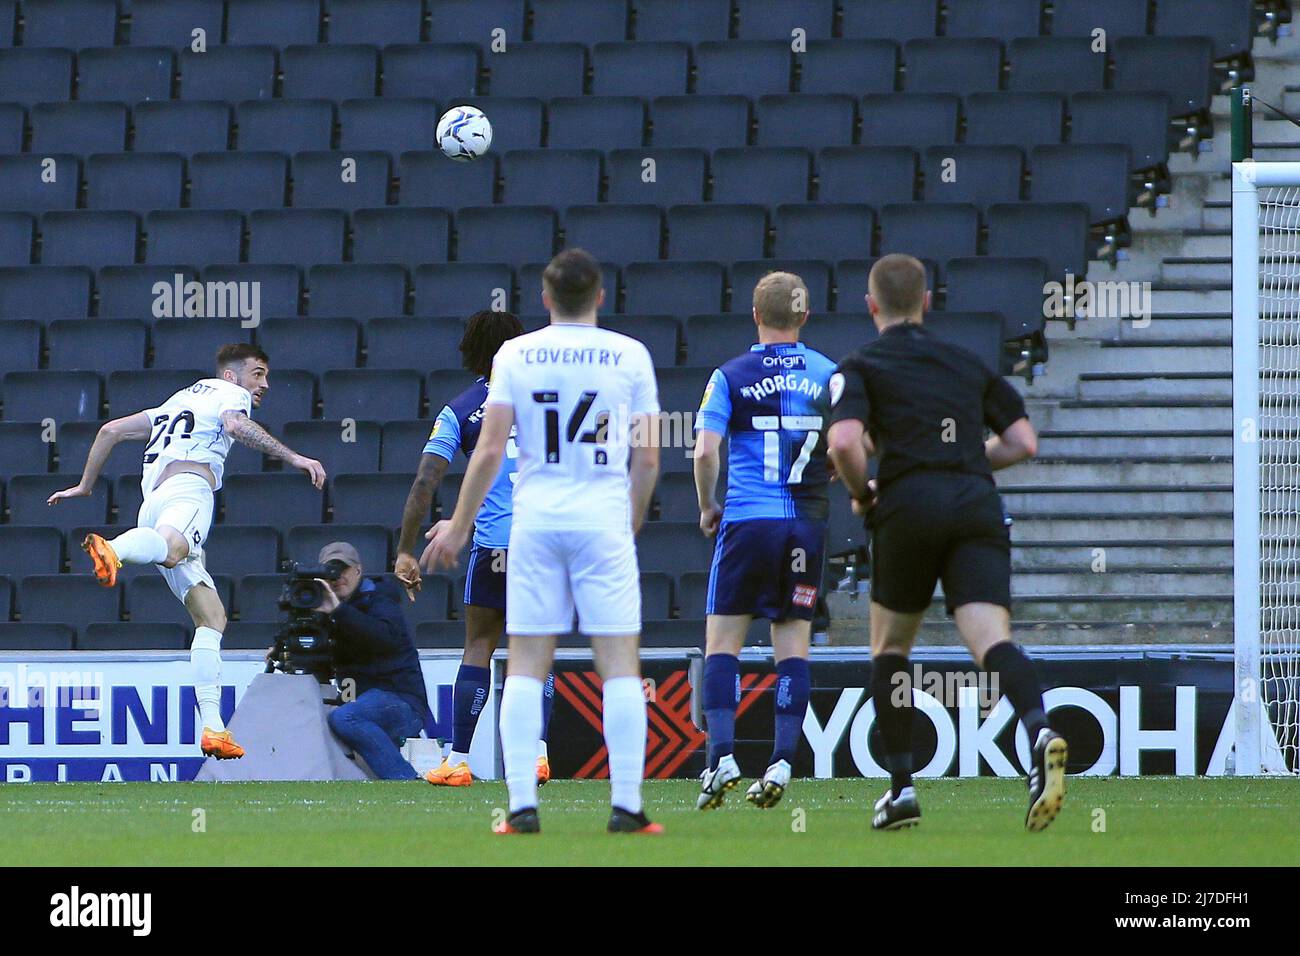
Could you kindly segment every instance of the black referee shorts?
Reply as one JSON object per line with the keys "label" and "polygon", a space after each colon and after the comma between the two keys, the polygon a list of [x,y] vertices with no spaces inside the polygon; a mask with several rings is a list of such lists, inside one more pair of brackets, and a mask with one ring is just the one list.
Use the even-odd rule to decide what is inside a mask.
{"label": "black referee shorts", "polygon": [[929,607],[937,581],[942,581],[948,614],[965,603],[981,602],[1010,607],[1010,538],[997,488],[985,477],[955,472],[917,471],[908,473],[886,487],[869,520],[873,545],[871,600],[899,613],[918,613]]}

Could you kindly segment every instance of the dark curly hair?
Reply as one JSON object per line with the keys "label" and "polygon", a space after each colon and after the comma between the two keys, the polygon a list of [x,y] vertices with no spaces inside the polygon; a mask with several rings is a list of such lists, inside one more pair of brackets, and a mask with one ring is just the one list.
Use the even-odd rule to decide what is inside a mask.
{"label": "dark curly hair", "polygon": [[459,347],[463,357],[462,363],[465,368],[482,376],[490,375],[494,356],[505,341],[523,334],[524,330],[518,318],[513,313],[484,310],[474,313],[469,319]]}

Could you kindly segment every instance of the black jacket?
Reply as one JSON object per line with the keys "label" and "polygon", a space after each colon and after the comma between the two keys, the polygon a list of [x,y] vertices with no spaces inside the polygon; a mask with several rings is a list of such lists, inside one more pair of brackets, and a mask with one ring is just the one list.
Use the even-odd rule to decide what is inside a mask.
{"label": "black jacket", "polygon": [[403,610],[401,587],[392,577],[364,577],[351,597],[331,614],[330,636],[335,640],[335,662],[339,683],[352,678],[357,697],[373,687],[401,695],[427,723],[430,717],[424,681],[414,640]]}

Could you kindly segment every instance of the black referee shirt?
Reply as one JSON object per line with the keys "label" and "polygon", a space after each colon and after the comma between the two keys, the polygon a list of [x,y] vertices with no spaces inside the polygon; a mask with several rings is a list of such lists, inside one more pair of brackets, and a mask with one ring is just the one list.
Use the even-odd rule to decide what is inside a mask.
{"label": "black referee shirt", "polygon": [[878,492],[907,473],[919,469],[952,471],[992,477],[984,446],[985,425],[998,435],[1027,413],[1022,398],[1004,378],[990,371],[973,352],[937,338],[926,327],[913,323],[900,323],[887,327],[878,339],[843,358],[831,380],[832,421],[862,420],[879,455]]}

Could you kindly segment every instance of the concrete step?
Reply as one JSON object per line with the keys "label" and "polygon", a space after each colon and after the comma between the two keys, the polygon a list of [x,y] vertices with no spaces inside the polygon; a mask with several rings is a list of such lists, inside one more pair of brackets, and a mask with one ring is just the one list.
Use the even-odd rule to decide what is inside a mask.
{"label": "concrete step", "polygon": [[1095,573],[1087,569],[1031,568],[1018,570],[1013,574],[1012,593],[1025,599],[1043,595],[1076,594],[1081,596],[1158,594],[1181,597],[1231,597],[1233,589],[1232,568],[1187,566],[1124,568],[1108,563],[1108,571]]}
{"label": "concrete step", "polygon": [[1231,484],[1195,485],[1180,485],[1168,484],[1157,486],[1146,485],[1128,486],[1054,486],[1049,488],[1025,485],[1005,485],[1000,487],[1005,508],[1013,516],[1020,511],[1041,513],[1092,511],[1096,514],[1121,515],[1138,512],[1158,512],[1187,513],[1200,510],[1226,512],[1232,508],[1232,488]]}
{"label": "concrete step", "polygon": [[1232,390],[1231,373],[1180,373],[1150,374],[1143,372],[1104,372],[1081,374],[1079,381],[1079,397],[1083,399],[1120,400],[1163,398],[1231,398]]}
{"label": "concrete step", "polygon": [[1167,511],[1121,514],[1100,514],[1083,502],[1086,507],[1074,509],[1060,508],[1051,512],[1029,509],[1013,510],[1012,542],[1014,546],[1026,542],[1093,541],[1099,544],[1137,540],[1156,540],[1165,542],[1182,538],[1189,540],[1231,540],[1233,530],[1231,510],[1212,512],[1207,510],[1187,512]]}
{"label": "concrete step", "polygon": [[1183,234],[1181,246],[1182,254],[1188,256],[1231,256],[1231,230],[1206,230],[1188,230]]}
{"label": "concrete step", "polygon": [[1102,485],[1202,485],[1232,483],[1232,458],[1217,459],[1207,456],[1183,456],[1160,459],[1149,456],[1133,459],[1116,459],[1103,456],[1071,456],[1060,458],[1038,458],[1018,464],[999,473],[998,480],[1001,485],[1081,486]]}
{"label": "concrete step", "polygon": [[[1112,403],[1101,401],[1064,401],[1057,403],[1034,403],[1030,411],[1030,418],[1041,430],[1133,432],[1226,429],[1231,428],[1231,403],[1220,400],[1203,400],[1192,403],[1178,402],[1171,399],[1156,399],[1149,402],[1127,401]],[[1115,367],[1125,367],[1117,362]]]}
{"label": "concrete step", "polygon": [[1116,456],[1201,454],[1231,457],[1233,447],[1231,431],[1204,431],[1136,432],[1129,434],[1110,431],[1087,432],[1051,431],[1039,433],[1039,452],[1041,456],[1076,455],[1086,454]]}
{"label": "concrete step", "polygon": [[1153,315],[1158,316],[1168,313],[1222,313],[1231,311],[1231,287],[1219,288],[1187,288],[1161,288],[1153,290],[1151,297],[1151,306]]}
{"label": "concrete step", "polygon": [[[1232,639],[1231,623],[1204,621],[1131,623],[1099,621],[1024,621],[1012,619],[1013,638],[1024,646],[1161,644],[1230,643]],[[939,646],[964,644],[953,621],[924,620],[917,644]],[[854,621],[860,628],[862,622]]]}
{"label": "concrete step", "polygon": [[[1102,342],[1099,365],[1088,371],[1103,369],[1142,372],[1217,372],[1230,371],[1232,367],[1231,343],[1217,338],[1196,340],[1198,344],[1192,344],[1185,339],[1173,340],[1151,335],[1127,337],[1119,341]],[[1153,319],[1152,327],[1162,320]]]}
{"label": "concrete step", "polygon": [[[1057,595],[1040,594],[1019,598],[1013,586],[1012,619],[1060,622],[1080,621],[1133,624],[1154,623],[1179,623],[1189,621],[1229,622],[1232,618],[1232,598],[1207,595],[1191,597],[1170,597],[1163,595],[1080,595],[1071,592]],[[936,601],[926,613],[927,620],[941,621],[946,619],[942,601]]]}
{"label": "concrete step", "polygon": [[1148,342],[1152,340],[1185,342],[1193,339],[1222,341],[1230,344],[1232,325],[1231,315],[1218,313],[1167,313],[1153,316],[1149,322],[1127,321],[1118,323],[1116,340],[1123,342]]}
{"label": "concrete step", "polygon": [[1202,227],[1208,229],[1231,229],[1231,204],[1229,200],[1220,202],[1206,203],[1202,210],[1201,221]]}
{"label": "concrete step", "polygon": [[1230,256],[1196,256],[1190,254],[1182,256],[1166,258],[1163,262],[1161,272],[1162,278],[1168,282],[1216,282],[1230,285],[1232,277],[1232,261]]}
{"label": "concrete step", "polygon": [[1069,569],[1091,572],[1093,567],[1103,566],[1109,570],[1124,567],[1148,566],[1211,567],[1221,569],[1232,565],[1232,544],[1230,540],[1191,540],[1121,539],[1099,543],[1094,537],[1084,541],[1013,541],[1013,568],[1020,570],[1035,568]]}

